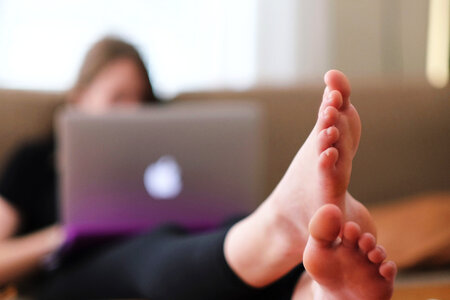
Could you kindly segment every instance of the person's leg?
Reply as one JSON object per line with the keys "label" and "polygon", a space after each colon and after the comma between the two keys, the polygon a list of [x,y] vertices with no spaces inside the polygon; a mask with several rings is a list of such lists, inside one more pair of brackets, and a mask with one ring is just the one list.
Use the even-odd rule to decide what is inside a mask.
{"label": "person's leg", "polygon": [[366,208],[347,192],[352,166],[352,160],[356,153],[360,137],[361,127],[359,116],[355,108],[349,101],[350,87],[347,79],[340,71],[329,71],[325,76],[326,87],[318,115],[317,121],[310,135],[293,160],[286,173],[274,191],[254,213],[234,226],[225,239],[225,255],[230,266],[241,279],[251,286],[262,287],[278,279],[302,261],[302,254],[308,239],[308,224],[313,214],[324,204],[331,203],[341,207],[345,220],[352,220],[358,223],[364,232],[375,233],[375,227]]}
{"label": "person's leg", "polygon": [[275,283],[262,289],[257,289],[249,286],[240,280],[229,267],[224,257],[223,248],[224,239],[232,223],[210,232],[192,234],[177,226],[164,226],[111,247],[106,248],[60,269],[53,273],[48,279],[43,281],[38,299],[95,299],[132,298],[184,300],[195,299],[290,299],[296,283],[303,270],[302,265],[296,268]]}
{"label": "person's leg", "polygon": [[[396,266],[392,261],[384,262],[386,254],[382,246],[377,246],[375,237],[369,233],[362,234],[359,225],[350,221],[342,225],[343,219],[342,213],[338,207],[330,203],[320,208],[313,217],[310,224],[310,236],[303,257],[303,262],[307,272],[297,286],[293,299],[340,300],[357,300],[361,299],[370,300],[386,300],[391,298],[393,290],[393,284],[396,272]],[[342,238],[338,237],[342,233]]]}

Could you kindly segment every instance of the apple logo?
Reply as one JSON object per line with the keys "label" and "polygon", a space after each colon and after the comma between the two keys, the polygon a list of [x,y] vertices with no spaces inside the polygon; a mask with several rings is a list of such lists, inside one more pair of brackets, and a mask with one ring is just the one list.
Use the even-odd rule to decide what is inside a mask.
{"label": "apple logo", "polygon": [[169,155],[165,155],[160,158],[154,163],[149,165],[144,172],[144,184],[147,191],[151,197],[159,200],[163,200],[175,198],[182,190],[182,186],[181,169],[175,159]]}

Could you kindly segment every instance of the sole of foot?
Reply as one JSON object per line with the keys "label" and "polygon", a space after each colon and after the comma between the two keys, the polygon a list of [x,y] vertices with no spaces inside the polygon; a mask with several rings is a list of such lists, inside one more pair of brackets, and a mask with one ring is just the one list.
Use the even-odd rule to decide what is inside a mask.
{"label": "sole of foot", "polygon": [[309,225],[310,235],[303,257],[303,263],[309,275],[315,283],[313,291],[315,299],[342,300],[355,300],[359,299],[372,300],[386,300],[392,297],[394,279],[397,271],[395,263],[391,261],[385,261],[386,253],[383,247],[376,244],[376,238],[371,233],[362,233],[359,225],[351,221],[343,223],[343,214],[336,205],[327,204],[320,208],[313,217]]}

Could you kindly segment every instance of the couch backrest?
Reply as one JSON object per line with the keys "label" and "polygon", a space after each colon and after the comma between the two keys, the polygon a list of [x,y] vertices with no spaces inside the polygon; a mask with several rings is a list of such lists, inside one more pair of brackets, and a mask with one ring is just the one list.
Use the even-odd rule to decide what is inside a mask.
{"label": "couch backrest", "polygon": [[55,110],[60,103],[62,103],[64,97],[62,93],[7,90],[0,89],[0,172],[6,161],[12,154],[19,145],[27,140],[51,133],[52,123],[52,117]]}
{"label": "couch backrest", "polygon": [[[406,85],[389,83],[354,84],[352,99],[360,114],[363,125],[362,137],[359,150],[354,162],[350,192],[363,202],[370,203],[427,191],[450,189],[450,88],[436,90],[423,83]],[[242,92],[224,91],[189,93],[178,96],[174,101],[213,101],[217,100],[236,101],[243,99],[257,102],[263,107],[266,116],[267,158],[265,195],[269,193],[281,178],[293,157],[306,138],[314,124],[323,86],[318,84],[293,88],[262,88]],[[53,114],[57,106],[62,103],[64,97],[63,93],[45,93],[5,90],[0,90],[0,170],[17,145],[27,139],[51,132]]]}

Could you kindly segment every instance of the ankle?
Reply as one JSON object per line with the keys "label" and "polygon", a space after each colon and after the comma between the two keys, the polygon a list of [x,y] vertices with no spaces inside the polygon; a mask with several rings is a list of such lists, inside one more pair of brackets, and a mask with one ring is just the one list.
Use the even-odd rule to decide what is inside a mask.
{"label": "ankle", "polygon": [[287,210],[286,207],[281,206],[275,201],[265,201],[268,203],[264,203],[265,207],[261,207],[262,211],[261,216],[266,218],[267,230],[267,234],[275,245],[284,250],[282,254],[286,257],[290,257],[292,256],[299,257],[301,262],[301,257],[306,244],[309,233],[307,224],[309,222],[303,222],[297,218],[307,219],[306,215],[302,216],[302,212],[295,212]]}
{"label": "ankle", "polygon": [[285,218],[277,211],[279,210],[265,202],[252,214],[231,228],[225,239],[224,246],[225,257],[231,269],[245,282],[254,287],[263,287],[279,279],[287,273],[301,261],[302,257],[302,251],[305,243],[298,242],[298,237],[294,239],[296,235],[291,225],[287,223]]}

